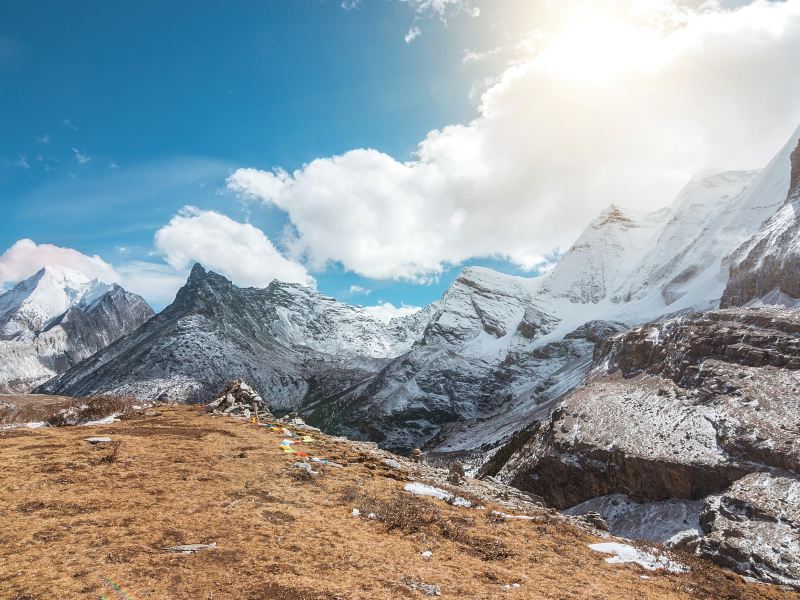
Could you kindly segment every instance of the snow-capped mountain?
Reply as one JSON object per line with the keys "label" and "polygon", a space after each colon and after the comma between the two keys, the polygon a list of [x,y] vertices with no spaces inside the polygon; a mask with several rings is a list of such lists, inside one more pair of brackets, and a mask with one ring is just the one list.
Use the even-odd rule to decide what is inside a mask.
{"label": "snow-capped mountain", "polygon": [[[276,410],[300,410],[313,422],[347,435],[375,439],[396,450],[423,444],[442,452],[462,452],[495,446],[540,416],[557,397],[583,381],[595,344],[627,327],[667,315],[716,307],[725,288],[730,254],[749,239],[786,201],[786,188],[777,196],[776,172],[784,173],[789,188],[789,153],[782,152],[764,172],[705,172],[693,178],[671,206],[647,214],[612,205],[597,217],[551,271],[539,278],[513,277],[482,268],[466,268],[440,300],[413,316],[383,324],[361,309],[325,297],[310,288],[275,282],[263,290],[237,288],[221,277],[197,267],[173,304],[148,324],[41,389],[70,394],[109,392],[182,400],[204,397],[234,376],[252,383]],[[465,424],[480,435],[463,434]]]}
{"label": "snow-capped mountain", "polygon": [[[311,420],[329,429],[355,437],[370,437],[393,449],[405,450],[431,442],[447,423],[463,423],[496,415],[507,415],[514,408],[527,415],[535,405],[533,388],[545,382],[552,375],[591,351],[590,331],[548,344],[539,342],[559,325],[559,318],[546,312],[534,299],[535,280],[504,275],[488,269],[473,267],[465,270],[447,291],[438,307],[434,310],[421,338],[410,350],[392,361],[376,375],[350,391],[305,407],[305,412]],[[485,442],[472,437],[470,449]],[[507,430],[497,424],[492,437]],[[441,451],[458,451],[460,446]],[[610,325],[597,323],[595,329]]]}
{"label": "snow-capped mountain", "polygon": [[798,129],[784,148],[764,171],[752,192],[752,202],[772,203],[779,201],[778,208],[756,233],[741,244],[729,257],[730,275],[722,300],[723,306],[738,306],[768,296],[765,302],[795,305],[800,297],[800,220],[798,213],[800,209],[800,129]]}
{"label": "snow-capped mountain", "polygon": [[138,397],[177,400],[205,399],[232,378],[241,378],[253,384],[274,410],[296,410],[308,398],[338,392],[358,383],[381,368],[390,359],[408,350],[421,333],[426,321],[417,314],[385,323],[371,316],[365,309],[339,302],[305,286],[274,281],[265,289],[239,288],[223,277],[195,265],[186,284],[178,293],[173,303],[139,329],[43,387],[43,391],[79,395],[110,392]]}
{"label": "snow-capped mountain", "polygon": [[617,289],[623,285],[638,262],[654,245],[655,240],[671,215],[670,209],[666,208],[650,213],[638,214],[631,210],[612,205],[603,211],[587,228],[550,273],[543,277],[538,288],[538,294],[552,299],[565,298],[574,303],[596,304],[612,296]]}
{"label": "snow-capped mountain", "polygon": [[141,297],[127,292],[117,285],[104,283],[87,277],[80,272],[62,267],[48,266],[0,296],[0,392],[25,392],[91,355],[120,337],[132,331],[152,316],[153,312]]}

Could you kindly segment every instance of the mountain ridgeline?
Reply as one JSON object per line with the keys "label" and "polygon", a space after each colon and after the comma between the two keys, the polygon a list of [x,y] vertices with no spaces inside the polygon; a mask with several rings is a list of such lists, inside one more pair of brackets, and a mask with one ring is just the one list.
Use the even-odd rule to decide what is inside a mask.
{"label": "mountain ridgeline", "polygon": [[[413,314],[383,322],[363,308],[342,303],[305,286],[274,281],[265,289],[241,288],[197,264],[172,304],[153,318],[142,302],[119,288],[104,290],[89,285],[69,307],[59,300],[46,312],[21,308],[32,280],[0,297],[3,312],[2,331],[18,343],[33,344],[39,366],[14,381],[46,381],[37,391],[78,396],[109,394],[164,401],[206,402],[232,378],[247,380],[277,414],[295,411],[327,432],[376,441],[387,449],[403,452],[422,447],[431,459],[462,458],[474,472],[513,484],[564,510],[601,512],[614,531],[691,550],[758,579],[800,587],[800,518],[783,497],[800,498],[797,390],[800,386],[800,276],[800,128],[763,171],[703,172],[692,179],[671,206],[650,213],[609,206],[587,228],[551,271],[538,278],[513,277],[480,267],[466,268],[438,301]],[[66,350],[49,363],[38,345],[49,336],[88,340],[75,355]],[[25,357],[8,364],[25,373]]]}
{"label": "mountain ridgeline", "polygon": [[[758,172],[704,172],[693,179],[670,207],[646,214],[612,205],[593,221],[552,271],[539,278],[513,277],[482,268],[466,268],[439,301],[410,316],[381,322],[359,307],[344,304],[301,285],[274,282],[264,289],[241,288],[197,265],[172,304],[146,324],[41,387],[41,391],[73,395],[112,393],[150,399],[197,401],[206,399],[231,378],[242,378],[254,385],[276,411],[299,411],[328,430],[377,441],[396,451],[418,446],[444,453],[461,453],[494,447],[541,416],[543,408],[584,379],[596,343],[629,327],[666,315],[713,308],[735,296],[737,304],[761,300],[775,289],[788,296],[796,290],[763,271],[778,272],[794,258],[790,247],[784,256],[770,253],[771,262],[753,258],[754,251],[776,232],[775,219],[785,226],[796,199],[799,131],[765,170]],[[759,285],[740,284],[746,273],[759,279]],[[469,440],[460,434],[469,423]]]}

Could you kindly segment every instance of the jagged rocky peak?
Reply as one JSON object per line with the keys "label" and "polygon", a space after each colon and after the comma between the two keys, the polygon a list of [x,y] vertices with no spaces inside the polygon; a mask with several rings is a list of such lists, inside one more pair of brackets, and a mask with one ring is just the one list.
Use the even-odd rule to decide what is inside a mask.
{"label": "jagged rocky peak", "polygon": [[794,304],[800,297],[800,246],[800,143],[800,129],[798,129],[784,148],[771,162],[754,189],[757,198],[764,197],[782,202],[777,212],[764,222],[751,238],[740,245],[728,258],[729,278],[721,300],[721,306],[740,306],[755,302],[766,304],[776,300],[784,304]]}
{"label": "jagged rocky peak", "polygon": [[534,285],[532,279],[507,275],[482,267],[469,267],[464,269],[458,278],[445,293],[439,308],[425,332],[425,338],[428,344],[439,338],[448,343],[479,342],[487,336],[498,340],[516,332],[529,340],[550,331],[558,320],[550,315],[533,299]]}
{"label": "jagged rocky peak", "polygon": [[130,395],[145,399],[204,400],[232,378],[242,378],[261,390],[269,404],[277,410],[296,410],[311,398],[348,389],[385,365],[387,361],[407,351],[421,336],[424,325],[415,315],[385,323],[373,317],[362,307],[352,306],[323,295],[312,287],[275,281],[265,288],[238,287],[224,277],[195,264],[186,283],[177,294],[175,301],[145,326],[43,387],[42,391],[84,395],[104,392]]}

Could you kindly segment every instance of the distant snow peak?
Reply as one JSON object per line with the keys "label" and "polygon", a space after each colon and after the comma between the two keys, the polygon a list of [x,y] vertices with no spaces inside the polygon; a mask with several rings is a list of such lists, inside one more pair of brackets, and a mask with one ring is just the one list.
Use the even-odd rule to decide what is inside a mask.
{"label": "distant snow peak", "polygon": [[73,307],[87,307],[113,288],[113,286],[88,277],[79,271],[59,266],[45,266],[32,276],[0,296],[0,339],[11,339],[22,336],[30,337],[42,330],[54,319]]}
{"label": "distant snow peak", "polygon": [[90,355],[138,326],[152,316],[153,312],[141,297],[125,292],[120,286],[91,279],[81,272],[64,267],[47,265],[0,297],[0,391],[25,392]]}

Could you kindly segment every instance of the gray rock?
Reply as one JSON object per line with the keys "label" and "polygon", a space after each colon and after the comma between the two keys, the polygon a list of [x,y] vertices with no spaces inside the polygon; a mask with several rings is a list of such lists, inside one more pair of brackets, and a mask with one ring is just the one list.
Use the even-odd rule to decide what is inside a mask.
{"label": "gray rock", "polygon": [[182,554],[193,554],[203,550],[211,549],[216,547],[216,543],[212,543],[210,544],[194,544],[180,545],[163,548],[166,552]]}
{"label": "gray rock", "polygon": [[406,577],[401,580],[401,582],[404,586],[413,591],[419,591],[423,593],[423,595],[431,597],[441,595],[441,591],[439,587],[435,585],[422,582]]}
{"label": "gray rock", "polygon": [[774,476],[767,473],[754,473],[739,480],[723,493],[707,499],[701,517],[706,534],[700,547],[700,554],[710,558],[722,565],[761,580],[780,585],[788,585],[800,590],[800,478]]}
{"label": "gray rock", "polygon": [[306,472],[310,475],[315,476],[319,475],[319,471],[314,470],[308,463],[302,461],[298,461],[292,464],[293,468]]}
{"label": "gray rock", "polygon": [[382,460],[382,463],[389,468],[397,470],[402,468],[402,466],[397,460],[389,458]]}

